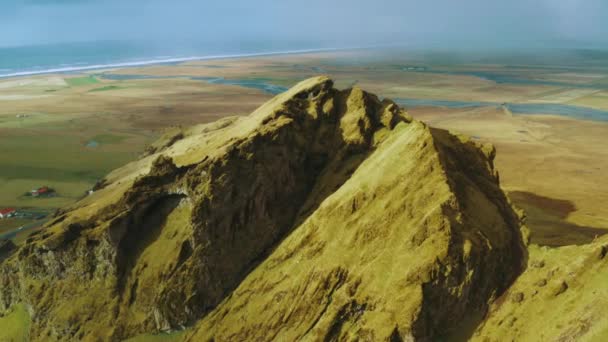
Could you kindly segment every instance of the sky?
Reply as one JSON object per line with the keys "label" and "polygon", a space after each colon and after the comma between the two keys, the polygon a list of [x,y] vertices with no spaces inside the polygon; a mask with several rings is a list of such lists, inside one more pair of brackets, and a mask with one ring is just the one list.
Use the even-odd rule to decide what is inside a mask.
{"label": "sky", "polygon": [[324,45],[349,46],[389,43],[423,45],[455,45],[477,47],[523,46],[573,44],[583,44],[608,47],[608,0],[332,0],[213,0],[14,0],[0,1],[0,47],[105,40],[150,41],[169,46],[176,43],[242,41],[317,42]]}

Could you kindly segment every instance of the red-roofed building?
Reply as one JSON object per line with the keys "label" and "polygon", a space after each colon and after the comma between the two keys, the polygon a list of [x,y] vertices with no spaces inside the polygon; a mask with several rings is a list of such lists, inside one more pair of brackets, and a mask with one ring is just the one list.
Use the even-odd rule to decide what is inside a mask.
{"label": "red-roofed building", "polygon": [[16,212],[17,211],[13,208],[3,208],[5,209],[0,209],[0,219],[8,218],[9,217],[13,216]]}
{"label": "red-roofed building", "polygon": [[30,191],[31,196],[36,197],[44,195],[49,195],[53,194],[54,191],[46,186],[43,186],[43,187]]}

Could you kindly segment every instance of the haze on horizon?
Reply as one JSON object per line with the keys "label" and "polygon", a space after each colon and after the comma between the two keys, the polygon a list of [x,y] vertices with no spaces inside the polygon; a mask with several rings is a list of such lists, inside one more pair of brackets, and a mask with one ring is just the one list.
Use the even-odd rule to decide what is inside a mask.
{"label": "haze on horizon", "polygon": [[119,0],[20,0],[0,5],[0,47],[106,40],[147,41],[162,45],[170,49],[173,45],[181,44],[230,41],[235,42],[316,42],[337,47],[372,44],[401,44],[471,48],[532,47],[567,47],[571,46],[608,47],[608,26],[604,23],[608,15],[608,0],[515,0],[498,2],[483,0],[429,0],[424,2],[411,0],[387,0],[381,1],[345,0],[325,1],[321,0],[293,1],[266,0],[254,1],[225,0],[220,2],[188,0],[169,2],[158,0],[137,0],[128,2]]}

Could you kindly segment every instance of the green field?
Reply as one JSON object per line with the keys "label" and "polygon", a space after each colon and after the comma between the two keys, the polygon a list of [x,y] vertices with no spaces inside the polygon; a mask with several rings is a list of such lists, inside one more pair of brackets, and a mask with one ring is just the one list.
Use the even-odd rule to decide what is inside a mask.
{"label": "green field", "polygon": [[[103,115],[81,115],[35,113],[19,121],[13,116],[0,116],[0,130],[4,129],[0,137],[0,208],[9,207],[53,210],[71,204],[83,197],[94,184],[112,170],[136,158],[148,143],[153,140],[154,136],[142,131],[127,129],[122,121],[107,118]],[[21,219],[0,220],[0,233],[6,233],[34,221]],[[46,185],[56,191],[57,197],[39,198],[24,195],[32,190]],[[15,242],[23,241],[31,231],[18,234]],[[93,148],[86,145],[93,140],[98,144]]]}
{"label": "green field", "polygon": [[[104,80],[103,84],[94,76],[86,74],[82,76],[38,78],[24,82],[7,81],[0,97],[0,208],[13,207],[18,209],[29,208],[52,211],[72,204],[85,196],[95,183],[111,171],[137,158],[160,133],[162,128],[174,124],[174,116],[180,121],[198,112],[189,105],[181,107],[181,103],[189,103],[189,98],[196,99],[197,93],[192,91],[204,87],[205,83],[180,80],[165,81],[149,80],[123,82]],[[6,233],[34,222],[24,219],[0,220],[0,233]],[[25,196],[30,190],[46,186],[55,189],[57,196],[45,198]],[[181,86],[185,89],[174,100],[162,94],[170,94]],[[32,230],[28,230],[18,234],[14,241],[23,241]],[[162,108],[173,107],[172,115],[166,115]],[[108,90],[115,90],[121,96],[105,95]],[[62,87],[51,94],[46,91],[50,87]],[[182,94],[187,91],[191,92],[186,99]],[[88,92],[92,87],[96,94]]]}
{"label": "green field", "polygon": [[[92,149],[84,147],[86,140],[77,134],[69,134],[40,130],[18,130],[0,137],[0,202],[0,206],[29,206],[52,207],[61,206],[72,202],[79,197],[95,183],[111,170],[133,159],[139,151],[121,145],[129,137],[107,134],[92,135],[101,143],[112,144],[118,148],[98,148]],[[39,198],[23,197],[24,193],[42,186],[48,186],[56,190],[59,196],[55,198]]]}
{"label": "green field", "polygon": [[82,86],[95,84],[99,83],[99,80],[95,77],[91,75],[92,76],[87,76],[71,78],[66,78],[65,80],[68,84],[69,85],[74,87],[78,86]]}
{"label": "green field", "polygon": [[100,134],[91,138],[91,141],[95,141],[101,144],[117,144],[121,143],[130,137],[124,135],[110,134]]}

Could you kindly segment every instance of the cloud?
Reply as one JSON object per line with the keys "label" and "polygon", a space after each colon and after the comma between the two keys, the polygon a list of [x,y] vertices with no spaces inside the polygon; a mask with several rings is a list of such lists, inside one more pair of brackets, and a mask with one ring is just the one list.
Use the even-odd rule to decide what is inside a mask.
{"label": "cloud", "polygon": [[257,0],[232,0],[212,1],[178,0],[171,1],[149,0],[120,1],[116,0],[20,0],[0,4],[0,45],[16,45],[95,40],[145,40],[168,44],[175,42],[215,42],[239,40],[258,41],[317,41],[341,43],[408,42],[433,45],[473,45],[478,47],[511,44],[533,45],[538,41],[556,41],[567,40],[605,43],[608,36],[608,26],[604,22],[608,14],[608,2],[604,0],[512,0],[508,1],[466,0],[428,0],[424,1],[404,0],[365,1],[361,0]]}
{"label": "cloud", "polygon": [[558,1],[550,0],[544,0],[545,6],[549,15],[553,18],[552,22],[554,29],[560,36],[574,39],[605,42],[608,34],[608,26],[605,19],[608,18],[608,2],[604,0],[562,0]]}

